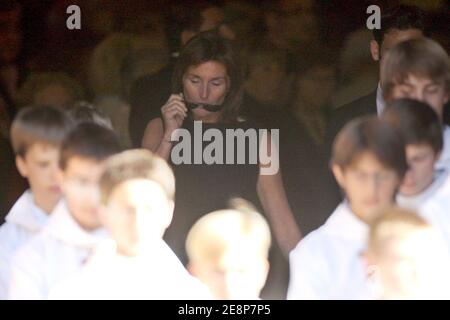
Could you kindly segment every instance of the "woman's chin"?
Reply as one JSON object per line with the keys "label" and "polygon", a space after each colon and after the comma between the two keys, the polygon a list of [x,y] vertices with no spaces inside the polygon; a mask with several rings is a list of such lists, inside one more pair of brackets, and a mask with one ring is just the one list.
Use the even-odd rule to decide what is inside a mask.
{"label": "woman's chin", "polygon": [[192,111],[194,121],[195,120],[208,120],[212,118],[216,118],[214,117],[219,114],[218,112],[214,112],[208,111],[204,109],[201,107],[198,108]]}

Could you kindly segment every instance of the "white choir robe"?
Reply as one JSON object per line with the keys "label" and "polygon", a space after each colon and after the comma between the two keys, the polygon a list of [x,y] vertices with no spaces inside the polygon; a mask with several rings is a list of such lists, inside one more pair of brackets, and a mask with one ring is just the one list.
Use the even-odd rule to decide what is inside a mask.
{"label": "white choir robe", "polygon": [[427,201],[420,207],[419,211],[419,215],[420,215],[431,224],[440,230],[447,245],[450,251],[450,177],[446,179],[446,180],[442,187]]}
{"label": "white choir robe", "polygon": [[65,201],[61,201],[52,213],[47,226],[37,235],[18,251],[13,258],[12,267],[11,283],[8,298],[11,299],[46,299],[51,288],[59,282],[78,270],[86,260],[91,251],[99,241],[106,237],[106,233],[102,228],[92,232],[85,231],[71,215],[67,207]]}
{"label": "white choir robe", "polygon": [[440,159],[438,161],[435,165],[436,170],[437,169],[441,169],[450,170],[450,126],[446,125],[444,125],[443,136],[443,149],[441,153]]}
{"label": "white choir robe", "polygon": [[0,228],[0,300],[7,299],[10,284],[11,272],[11,264],[14,254],[46,225],[50,216],[35,204],[31,190],[27,190],[22,195],[15,203],[5,218],[5,222]]}
{"label": "white choir robe", "polygon": [[421,207],[427,202],[434,197],[445,184],[448,179],[449,175],[447,170],[435,170],[435,176],[432,184],[419,194],[412,196],[406,196],[398,193],[396,197],[396,202],[398,206],[407,209],[412,210],[418,213]]}
{"label": "white choir robe", "polygon": [[84,267],[76,275],[54,287],[50,294],[49,299],[61,300],[70,299],[102,299],[115,300],[119,299],[176,300],[198,300],[213,299],[209,289],[198,280],[189,274],[175,254],[162,239],[155,239],[153,243],[146,245],[143,253],[133,257],[124,256],[118,253],[113,240],[104,241],[96,250]]}
{"label": "white choir robe", "polygon": [[287,299],[364,299],[367,284],[362,253],[365,248],[368,235],[368,225],[356,217],[351,211],[347,203],[343,201],[335,210],[323,226],[312,232],[302,240],[290,254],[290,280]]}

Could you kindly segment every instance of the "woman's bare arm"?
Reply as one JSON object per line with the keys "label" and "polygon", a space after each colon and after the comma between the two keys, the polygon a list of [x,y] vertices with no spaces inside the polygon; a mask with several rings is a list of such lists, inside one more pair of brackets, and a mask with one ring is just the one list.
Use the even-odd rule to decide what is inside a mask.
{"label": "woman's bare arm", "polygon": [[[273,174],[261,174],[261,167],[268,167],[260,162],[260,172],[257,183],[257,192],[265,213],[268,218],[276,239],[285,256],[287,257],[292,249],[294,249],[297,244],[301,239],[301,233],[291,209],[286,196],[280,171]],[[269,139],[267,139],[267,147],[273,159],[274,155],[270,152],[279,152],[275,149],[272,146],[270,135],[267,135]]]}
{"label": "woman's bare arm", "polygon": [[165,105],[161,108],[162,118],[157,118],[150,121],[145,130],[142,142],[142,147],[150,150],[166,160],[168,160],[172,149],[171,135],[176,130],[181,127],[182,124],[187,115],[187,109],[184,104],[182,95],[172,94],[169,98]]}
{"label": "woman's bare arm", "polygon": [[142,143],[142,147],[148,149],[161,157],[166,160],[168,160],[172,149],[172,144],[170,141],[170,137],[165,137],[164,134],[163,123],[161,118],[155,118],[149,122],[144,133]]}

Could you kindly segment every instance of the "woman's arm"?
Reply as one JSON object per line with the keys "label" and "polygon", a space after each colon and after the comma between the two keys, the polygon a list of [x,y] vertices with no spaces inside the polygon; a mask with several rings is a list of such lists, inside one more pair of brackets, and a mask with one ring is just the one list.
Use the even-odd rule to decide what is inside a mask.
{"label": "woman's arm", "polygon": [[161,157],[167,161],[170,155],[172,147],[172,143],[170,141],[170,137],[164,137],[163,121],[159,118],[155,118],[150,121],[147,126],[145,130],[142,142],[142,147],[148,149]]}
{"label": "woman's arm", "polygon": [[172,148],[171,136],[174,131],[181,127],[182,124],[187,115],[187,109],[184,104],[182,95],[172,94],[169,98],[165,105],[161,108],[162,118],[157,118],[150,121],[147,126],[142,141],[142,147],[148,149],[161,157],[167,161],[169,158]]}
{"label": "woman's arm", "polygon": [[[276,239],[285,256],[288,257],[291,250],[294,249],[301,238],[301,233],[294,217],[286,196],[280,171],[270,174],[262,174],[261,169],[270,165],[260,163],[260,172],[257,183],[257,192],[261,203],[268,218]],[[267,155],[271,154],[271,159],[278,156],[278,151],[274,148],[272,148],[271,136],[267,134]],[[264,147],[265,142],[264,138],[261,147]]]}
{"label": "woman's arm", "polygon": [[269,220],[276,239],[285,256],[288,257],[291,250],[295,248],[295,247],[301,239],[301,233],[299,228],[293,215],[285,193],[282,181],[281,175],[279,172],[274,175],[259,175],[257,186],[258,195],[264,210]]}

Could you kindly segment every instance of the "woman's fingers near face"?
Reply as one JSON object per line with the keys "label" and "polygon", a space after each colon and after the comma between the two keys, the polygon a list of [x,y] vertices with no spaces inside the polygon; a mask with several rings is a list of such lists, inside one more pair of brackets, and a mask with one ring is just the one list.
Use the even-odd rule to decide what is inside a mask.
{"label": "woman's fingers near face", "polygon": [[187,109],[186,109],[182,106],[181,106],[178,104],[174,104],[167,110],[176,110],[185,117],[187,116]]}
{"label": "woman's fingers near face", "polygon": [[181,95],[182,94],[178,95],[172,94],[169,98],[165,104],[166,105],[163,105],[161,109],[162,111],[166,109],[170,106],[175,103],[177,103],[187,110],[186,106],[184,105],[184,101]]}
{"label": "woman's fingers near face", "polygon": [[180,110],[180,112],[184,113],[186,116],[187,110],[187,109],[184,105],[184,104],[177,101],[173,101],[169,103],[162,108],[162,112],[166,112],[168,110],[172,110],[170,109],[176,108]]}
{"label": "woman's fingers near face", "polygon": [[174,105],[172,106],[166,110],[166,115],[170,118],[174,117],[175,115],[179,115],[183,117],[183,120],[187,115],[186,113],[180,106]]}
{"label": "woman's fingers near face", "polygon": [[184,99],[181,94],[179,95],[171,95],[171,97],[170,97],[168,102],[174,101],[183,102],[184,102]]}
{"label": "woman's fingers near face", "polygon": [[177,99],[172,99],[165,105],[169,107],[169,106],[176,105],[180,106],[186,113],[187,111],[187,109],[184,103],[184,101]]}

